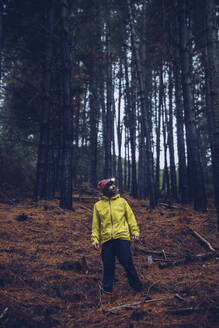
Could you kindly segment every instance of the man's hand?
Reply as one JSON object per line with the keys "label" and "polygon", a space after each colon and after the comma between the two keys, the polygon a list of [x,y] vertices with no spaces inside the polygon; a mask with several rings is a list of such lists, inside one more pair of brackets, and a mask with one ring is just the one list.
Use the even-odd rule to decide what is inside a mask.
{"label": "man's hand", "polygon": [[95,250],[99,250],[100,246],[99,247],[99,243],[98,243],[94,245]]}
{"label": "man's hand", "polygon": [[135,235],[132,235],[131,239],[134,241],[140,240],[139,239],[139,235],[133,234]]}

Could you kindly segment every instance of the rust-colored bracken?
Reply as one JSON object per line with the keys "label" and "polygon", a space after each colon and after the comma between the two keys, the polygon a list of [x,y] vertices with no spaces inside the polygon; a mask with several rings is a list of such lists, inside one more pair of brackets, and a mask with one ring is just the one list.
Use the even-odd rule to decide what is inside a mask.
{"label": "rust-colored bracken", "polygon": [[[74,211],[65,211],[59,208],[58,200],[47,202],[34,203],[29,199],[14,205],[0,203],[0,327],[38,328],[67,327],[139,327],[174,328],[205,327],[217,327],[219,319],[218,287],[219,283],[219,244],[216,226],[216,211],[209,200],[209,212],[202,214],[193,211],[190,206],[175,204],[171,207],[163,204],[151,211],[146,202],[134,200],[127,195],[122,195],[127,199],[135,214],[141,230],[141,240],[131,245],[135,265],[144,284],[144,293],[138,295],[131,290],[122,267],[117,263],[113,296],[108,303],[100,303],[98,286],[102,273],[102,266],[99,252],[95,251],[90,242],[92,208],[98,194],[95,190],[84,188],[82,193],[74,189]],[[190,229],[195,230],[211,244],[215,250],[210,257],[193,260],[192,256],[212,252],[190,233]],[[190,259],[176,265],[158,265],[171,263],[182,258]]]}

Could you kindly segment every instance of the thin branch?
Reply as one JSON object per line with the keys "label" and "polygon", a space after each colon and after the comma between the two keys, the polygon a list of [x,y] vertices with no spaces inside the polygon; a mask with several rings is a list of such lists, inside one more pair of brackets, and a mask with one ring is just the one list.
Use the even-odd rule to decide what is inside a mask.
{"label": "thin branch", "polygon": [[197,232],[194,230],[190,228],[191,229],[189,229],[193,236],[197,237],[198,239],[202,241],[202,243],[204,243],[211,251],[215,251],[215,250],[210,243],[211,242],[209,242]]}
{"label": "thin branch", "polygon": [[118,310],[128,308],[136,307],[138,305],[150,303],[155,302],[157,302],[169,299],[173,299],[175,296],[176,295],[172,296],[171,296],[159,298],[156,299],[146,300],[135,302],[129,304],[125,304],[118,306],[107,309],[104,309],[104,312],[115,312],[113,311]]}

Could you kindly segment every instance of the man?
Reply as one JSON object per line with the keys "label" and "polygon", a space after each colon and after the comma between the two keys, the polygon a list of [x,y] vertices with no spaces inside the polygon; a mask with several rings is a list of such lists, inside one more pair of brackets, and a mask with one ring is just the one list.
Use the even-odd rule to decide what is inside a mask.
{"label": "man", "polygon": [[133,212],[125,199],[120,197],[118,190],[114,182],[114,179],[104,179],[97,184],[103,193],[103,195],[99,201],[94,205],[93,216],[91,241],[97,251],[100,247],[100,237],[101,235],[102,250],[101,255],[104,268],[102,286],[102,292],[106,294],[112,294],[115,266],[115,257],[117,257],[120,263],[124,268],[126,272],[130,286],[137,292],[142,291],[142,285],[139,279],[135,268],[133,264],[130,248],[130,240],[139,240],[139,229]]}

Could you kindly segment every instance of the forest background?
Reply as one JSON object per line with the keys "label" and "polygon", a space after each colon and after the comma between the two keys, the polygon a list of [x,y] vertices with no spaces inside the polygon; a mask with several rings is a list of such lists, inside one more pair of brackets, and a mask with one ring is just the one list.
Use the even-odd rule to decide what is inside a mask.
{"label": "forest background", "polygon": [[[129,191],[134,198],[149,200],[151,207],[155,207],[160,201],[192,203],[196,211],[207,211],[207,198],[214,197],[217,210],[219,214],[219,99],[218,20],[219,2],[214,0],[147,0],[105,0],[73,1],[63,0],[37,1],[19,0],[0,0],[0,96],[0,145],[1,153],[0,166],[1,200],[9,201],[25,195],[33,196],[35,200],[46,199],[50,200],[60,193],[60,208],[72,209],[72,185],[86,183],[96,188],[98,179],[117,176],[120,192]],[[161,168],[161,155],[164,163]]]}

